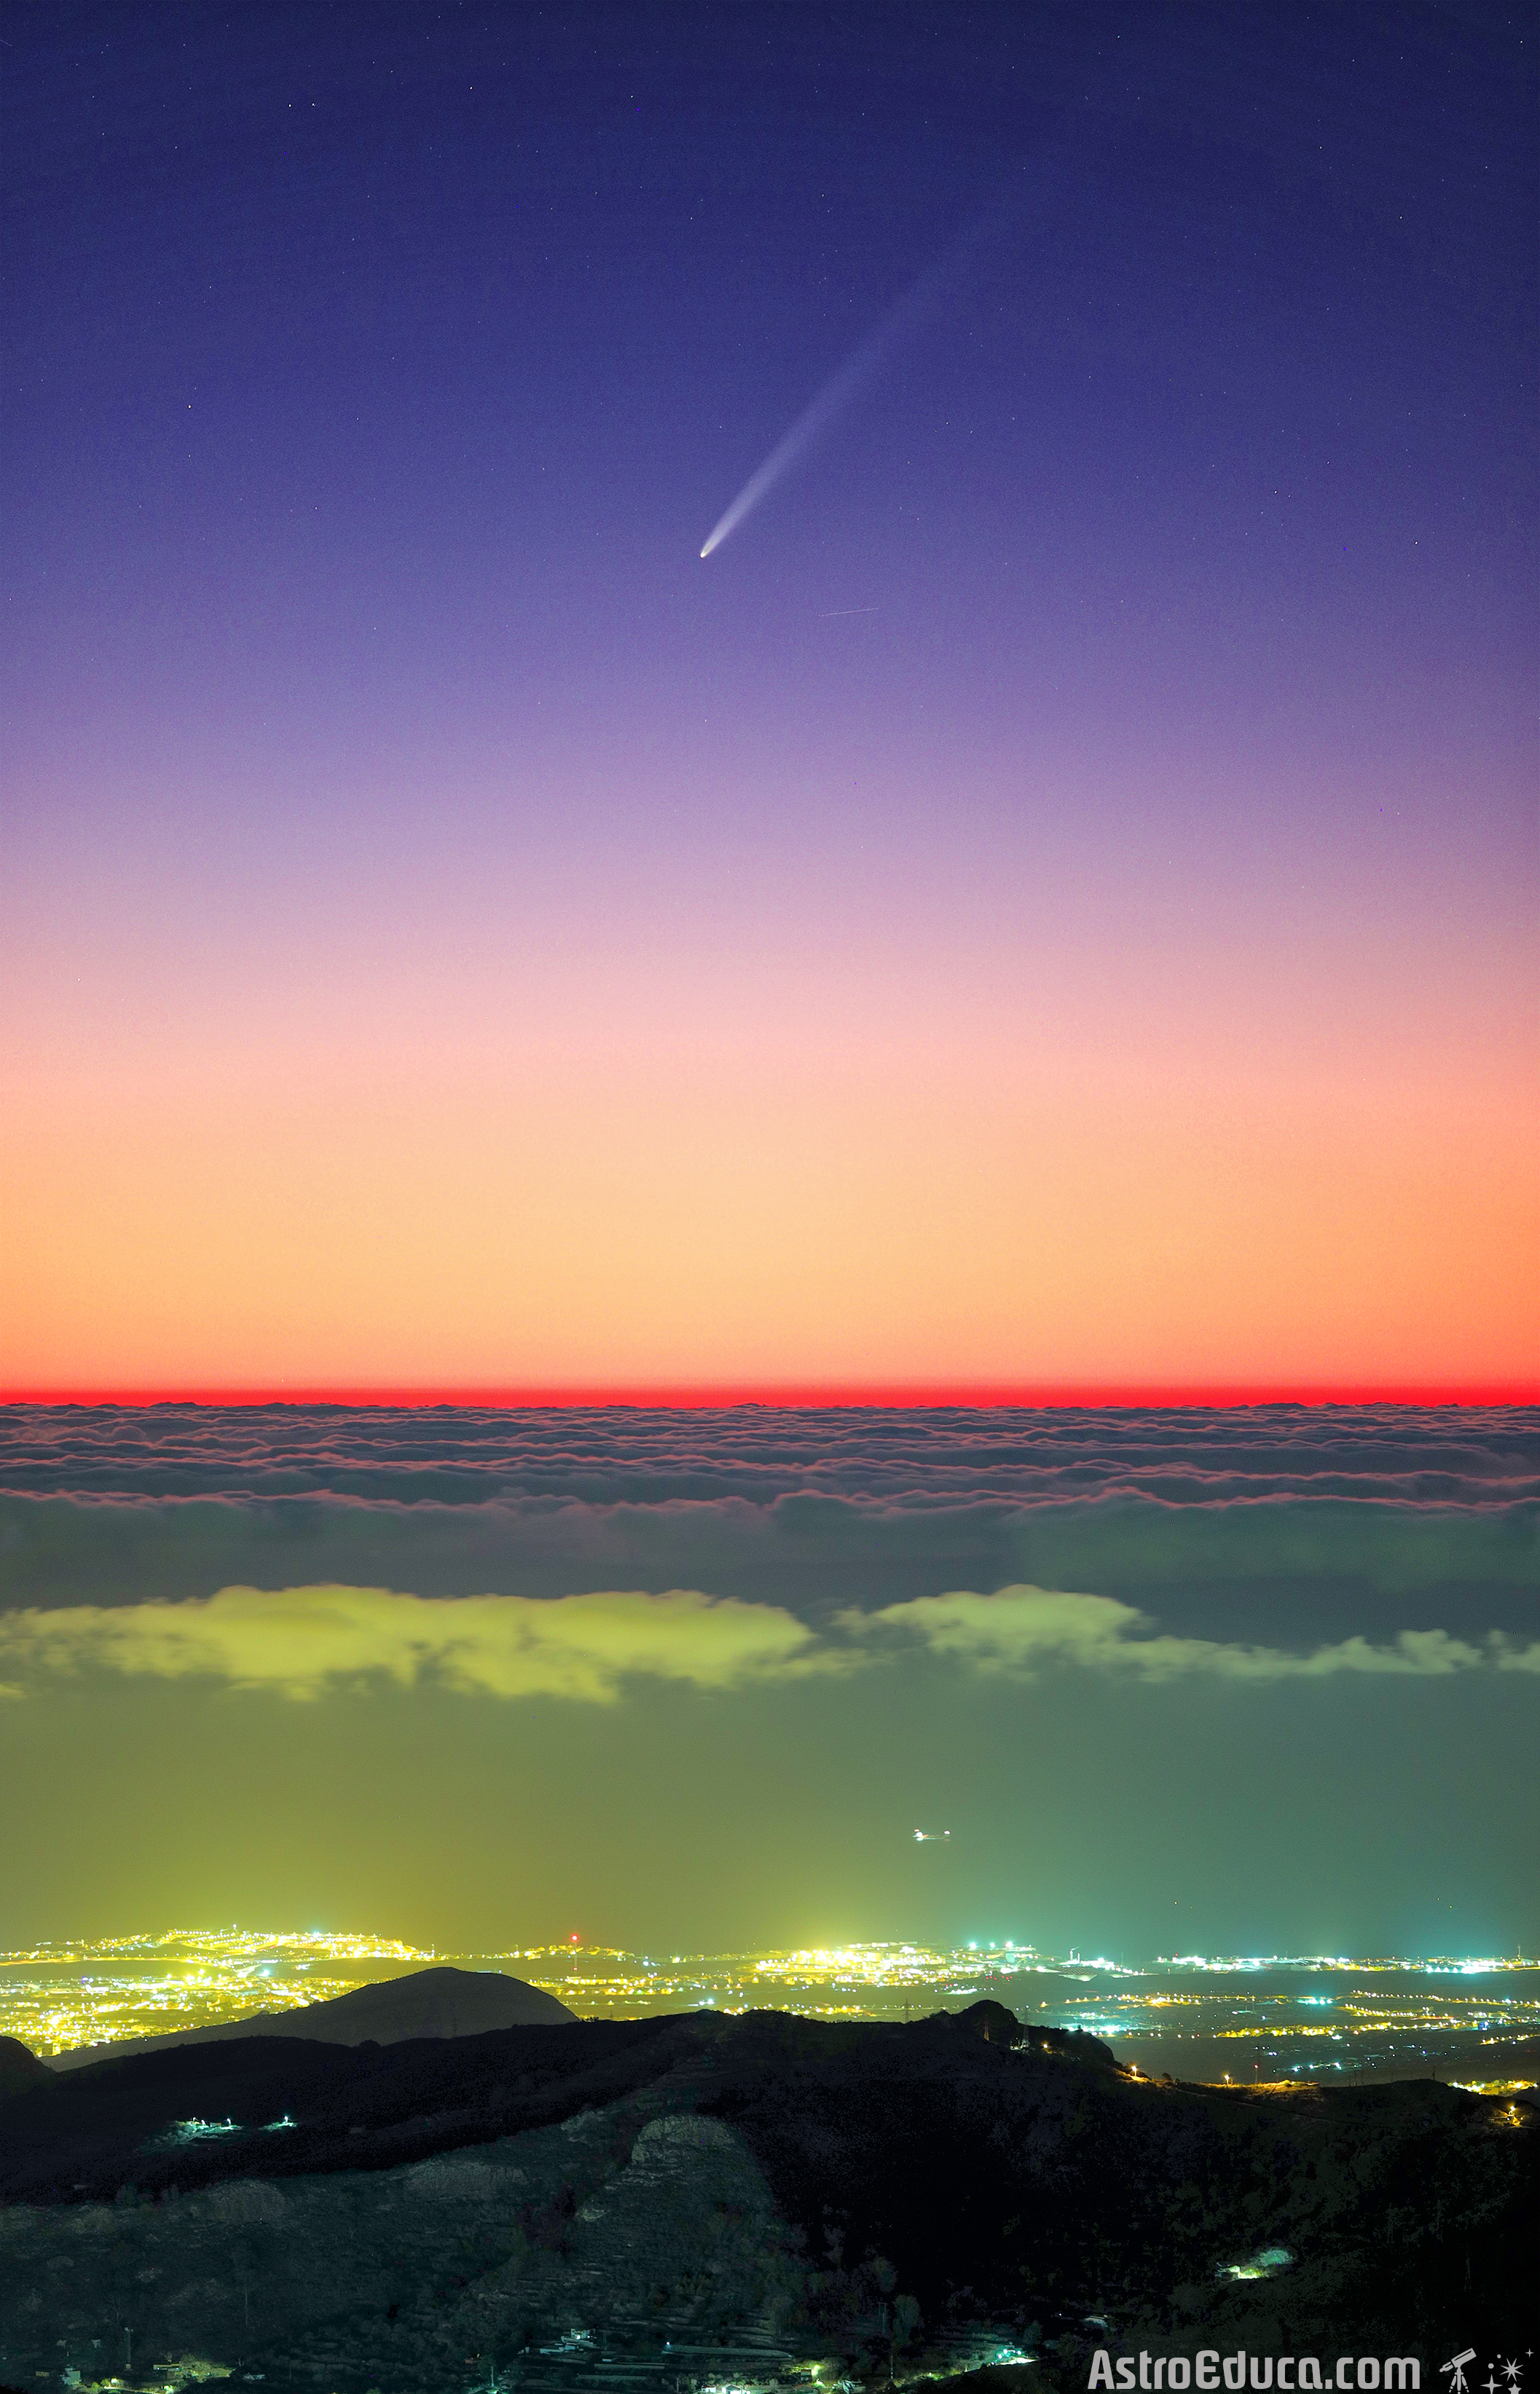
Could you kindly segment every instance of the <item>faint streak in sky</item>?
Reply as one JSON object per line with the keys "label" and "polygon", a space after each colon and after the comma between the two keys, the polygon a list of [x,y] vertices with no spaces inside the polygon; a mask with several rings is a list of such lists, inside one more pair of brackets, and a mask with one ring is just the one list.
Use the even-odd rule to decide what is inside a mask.
{"label": "faint streak in sky", "polygon": [[946,290],[968,264],[983,235],[1003,221],[1018,197],[1014,182],[1004,203],[996,203],[933,264],[924,271],[827,381],[748,480],[716,524],[699,554],[704,561],[718,548],[856,397],[903,342],[920,329]]}

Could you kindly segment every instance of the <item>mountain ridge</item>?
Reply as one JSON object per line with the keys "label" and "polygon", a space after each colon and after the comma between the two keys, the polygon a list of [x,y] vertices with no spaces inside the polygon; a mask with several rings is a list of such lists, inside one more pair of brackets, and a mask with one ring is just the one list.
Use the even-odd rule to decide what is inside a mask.
{"label": "mountain ridge", "polygon": [[[769,2011],[533,2026],[382,2046],[257,2035],[97,2062],[0,2102],[0,2218],[44,2257],[67,2237],[102,2318],[112,2253],[134,2251],[166,2279],[158,2335],[185,2335],[196,2315],[206,2348],[247,2352],[237,2298],[212,2262],[245,2236],[265,2238],[263,2268],[288,2284],[289,2349],[303,2322],[348,2315],[370,2370],[388,2358],[397,2318],[419,2321],[423,2338],[495,2332],[511,2355],[604,2312],[599,2288],[630,2284],[612,2332],[658,2344],[652,2296],[690,2301],[712,2338],[741,2335],[773,2294],[781,2343],[846,2355],[859,2374],[885,2374],[901,2300],[941,2336],[987,2317],[1015,2339],[1096,2313],[1114,2322],[1111,2336],[1322,2350],[1334,2335],[1428,2353],[1475,2312],[1494,2336],[1518,2332],[1540,2186],[1540,2119],[1532,2107],[1426,2082],[1275,2091],[1152,2081],[1122,2067],[1096,2037],[1028,2024],[989,2002],[917,2022],[828,2022]],[[676,2216],[649,2175],[667,2153],[678,2199],[700,2178],[700,2251],[673,2250]],[[430,2264],[395,2222],[451,2201],[441,2260]],[[16,2268],[12,2324],[0,2285],[0,2344],[26,2334],[27,2273]],[[630,2183],[642,2244],[608,2246]],[[712,2182],[735,2152],[764,2199]],[[373,2243],[357,2241],[361,2204],[379,2221]]]}

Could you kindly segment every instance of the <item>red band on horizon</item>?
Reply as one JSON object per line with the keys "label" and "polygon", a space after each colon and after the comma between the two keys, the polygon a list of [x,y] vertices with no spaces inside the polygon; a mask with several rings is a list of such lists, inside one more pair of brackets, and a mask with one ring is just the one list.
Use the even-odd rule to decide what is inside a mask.
{"label": "red band on horizon", "polygon": [[150,1407],[159,1405],[225,1407],[336,1405],[357,1409],[396,1410],[444,1406],[503,1410],[597,1409],[714,1410],[745,1406],[873,1409],[1240,1408],[1284,1405],[1529,1406],[1540,1403],[1540,1379],[1510,1383],[1195,1383],[1104,1384],[786,1383],[758,1382],[542,1386],[313,1385],[23,1388],[0,1389],[0,1405]]}

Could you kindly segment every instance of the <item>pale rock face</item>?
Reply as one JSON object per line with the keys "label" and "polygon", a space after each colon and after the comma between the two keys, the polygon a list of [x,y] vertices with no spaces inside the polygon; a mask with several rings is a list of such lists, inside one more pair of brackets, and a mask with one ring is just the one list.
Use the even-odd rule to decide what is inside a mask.
{"label": "pale rock face", "polygon": [[409,2168],[402,2175],[403,2185],[413,2193],[461,2201],[491,2202],[514,2193],[524,2185],[527,2174],[521,2167],[494,2164],[474,2154],[437,2156]]}
{"label": "pale rock face", "polygon": [[662,2116],[648,2124],[638,2138],[635,2151],[660,2146],[708,2149],[725,2152],[739,2150],[738,2141],[724,2124],[709,2118],[681,2113]]}

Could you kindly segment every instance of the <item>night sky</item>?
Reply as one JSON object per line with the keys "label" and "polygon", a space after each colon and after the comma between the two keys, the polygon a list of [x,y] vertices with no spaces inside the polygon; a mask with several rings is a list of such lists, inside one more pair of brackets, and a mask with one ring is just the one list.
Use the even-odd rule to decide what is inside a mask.
{"label": "night sky", "polygon": [[[3,1384],[13,1391],[888,1388],[1510,1392],[1535,1385],[1534,46],[1524,10],[634,7],[564,12],[437,7],[26,9],[6,35],[5,514]],[[810,406],[818,435],[704,562],[711,529]]]}

